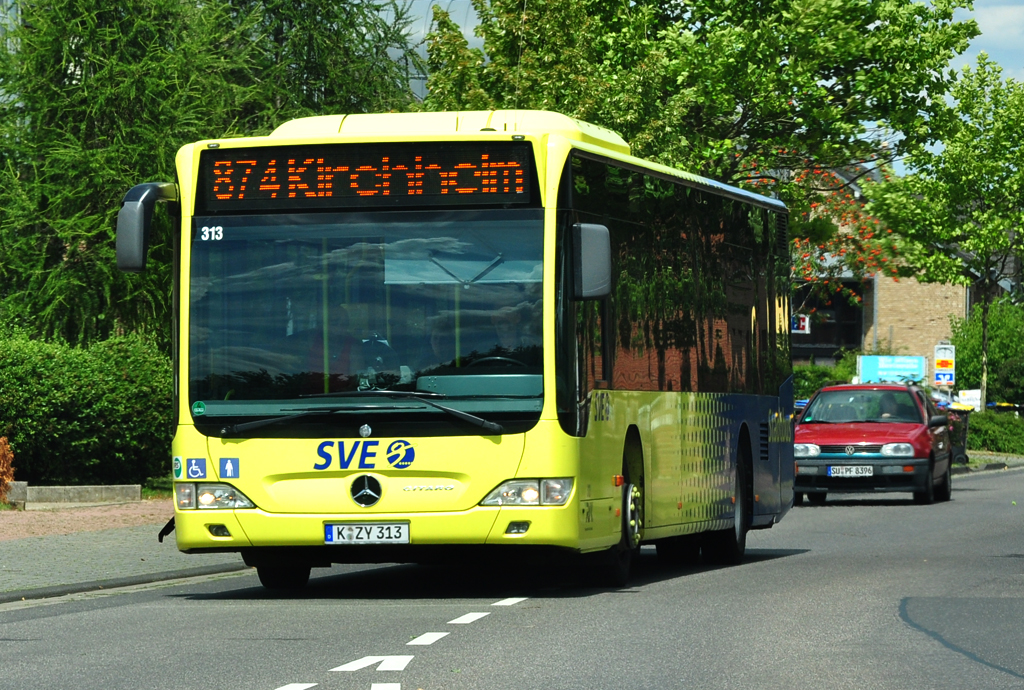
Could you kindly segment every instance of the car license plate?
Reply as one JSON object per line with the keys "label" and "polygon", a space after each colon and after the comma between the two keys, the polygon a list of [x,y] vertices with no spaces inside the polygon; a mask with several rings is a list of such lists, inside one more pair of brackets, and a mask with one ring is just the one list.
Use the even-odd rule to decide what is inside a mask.
{"label": "car license plate", "polygon": [[409,523],[341,523],[325,525],[325,544],[409,544]]}
{"label": "car license plate", "polygon": [[835,477],[858,477],[873,476],[873,466],[828,466],[828,476]]}

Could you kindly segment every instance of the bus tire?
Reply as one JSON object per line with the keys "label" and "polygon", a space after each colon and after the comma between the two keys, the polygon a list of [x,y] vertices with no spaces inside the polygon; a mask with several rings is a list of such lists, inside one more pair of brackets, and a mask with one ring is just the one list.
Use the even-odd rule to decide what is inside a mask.
{"label": "bus tire", "polygon": [[265,589],[277,591],[296,591],[304,589],[309,579],[311,568],[307,565],[262,565],[256,567],[259,580]]}
{"label": "bus tire", "polygon": [[707,563],[718,565],[737,565],[742,562],[745,554],[746,537],[752,520],[752,488],[749,481],[751,466],[749,444],[745,436],[741,438],[737,461],[737,467],[734,491],[735,504],[734,525],[729,529],[707,533],[702,541],[702,556]]}
{"label": "bus tire", "polygon": [[643,494],[638,485],[626,484],[623,488],[622,524],[620,541],[609,549],[593,555],[594,567],[590,574],[597,586],[614,587],[623,587],[628,583],[633,560],[639,552],[640,535],[642,528],[642,507]]}

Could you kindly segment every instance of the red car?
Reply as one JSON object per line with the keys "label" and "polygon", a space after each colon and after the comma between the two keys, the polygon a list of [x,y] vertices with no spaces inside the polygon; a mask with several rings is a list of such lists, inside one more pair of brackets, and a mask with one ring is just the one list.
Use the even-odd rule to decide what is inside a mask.
{"label": "red car", "polygon": [[796,465],[795,486],[795,503],[801,503],[805,493],[812,504],[823,504],[829,492],[913,492],[915,502],[928,503],[950,500],[952,451],[947,417],[939,413],[931,399],[920,388],[895,384],[850,384],[824,387],[813,396],[797,420],[794,449]]}

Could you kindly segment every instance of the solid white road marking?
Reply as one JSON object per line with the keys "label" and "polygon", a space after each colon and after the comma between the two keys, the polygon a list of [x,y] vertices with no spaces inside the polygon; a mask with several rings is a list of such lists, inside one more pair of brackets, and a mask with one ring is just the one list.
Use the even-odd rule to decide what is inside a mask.
{"label": "solid white road marking", "polygon": [[398,683],[372,683],[371,686],[371,690],[401,690],[401,685]]}
{"label": "solid white road marking", "polygon": [[279,688],[276,690],[307,690],[318,685],[317,683],[293,683],[286,685]]}
{"label": "solid white road marking", "polygon": [[448,632],[428,632],[414,639],[407,643],[409,645],[430,645],[451,633]]}
{"label": "solid white road marking", "polygon": [[400,655],[398,656],[368,656],[329,670],[332,671],[343,671],[350,672],[357,671],[372,665],[378,664],[376,671],[402,671],[414,657],[411,655]]}
{"label": "solid white road marking", "polygon": [[515,597],[513,598],[509,598],[493,603],[492,606],[511,606],[526,600],[526,597]]}
{"label": "solid white road marking", "polygon": [[473,613],[469,613],[448,622],[448,624],[468,624],[487,616],[490,612],[475,612]]}

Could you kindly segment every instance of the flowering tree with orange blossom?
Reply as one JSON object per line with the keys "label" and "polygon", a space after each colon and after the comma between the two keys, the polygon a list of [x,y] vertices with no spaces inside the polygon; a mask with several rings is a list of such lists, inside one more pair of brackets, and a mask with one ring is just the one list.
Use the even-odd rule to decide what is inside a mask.
{"label": "flowering tree with orange blossom", "polygon": [[[813,300],[829,304],[836,299],[844,299],[853,304],[862,303],[862,294],[850,285],[848,278],[861,279],[879,275],[896,280],[911,275],[912,269],[901,259],[898,239],[893,230],[867,211],[857,186],[848,180],[849,175],[810,166],[793,177],[792,184],[805,194],[790,201],[792,234],[793,275],[795,280],[810,286],[810,290],[802,291],[803,300],[793,306],[794,313],[814,313],[815,309],[809,306]],[[879,171],[881,178],[887,179],[892,175],[888,169],[882,167]]]}

